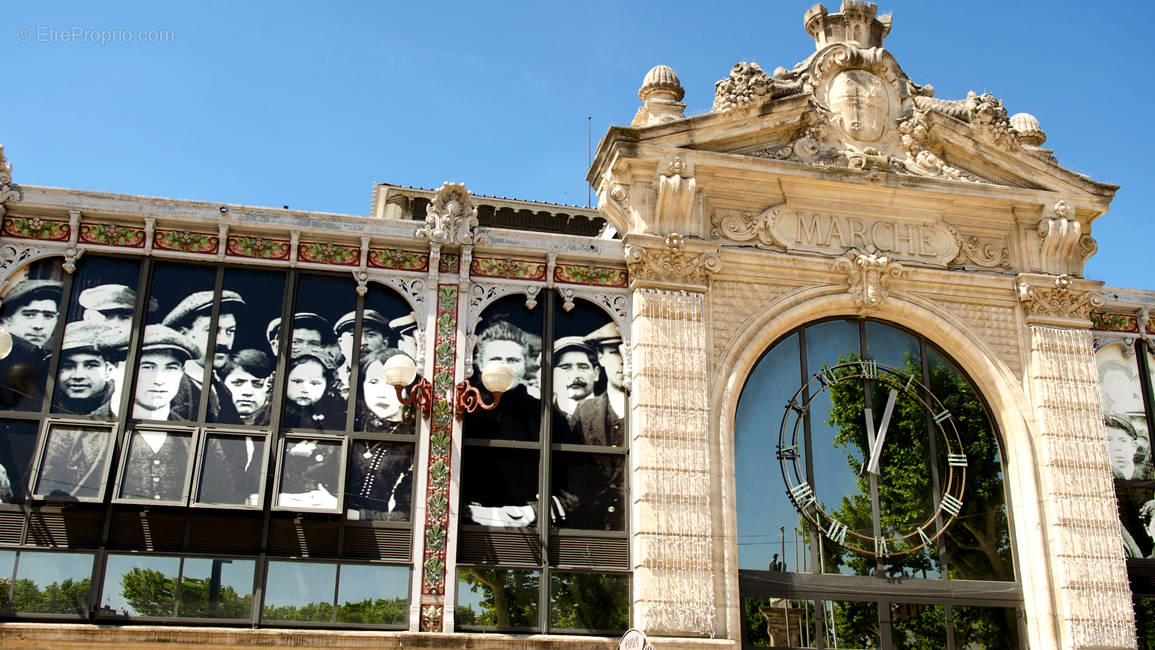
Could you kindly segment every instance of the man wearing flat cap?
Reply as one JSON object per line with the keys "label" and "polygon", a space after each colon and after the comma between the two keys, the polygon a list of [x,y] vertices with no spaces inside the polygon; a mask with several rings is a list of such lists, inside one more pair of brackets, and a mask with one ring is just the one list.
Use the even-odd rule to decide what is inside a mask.
{"label": "man wearing flat cap", "polygon": [[[87,288],[78,295],[78,303],[84,308],[83,320],[102,323],[111,328],[130,328],[136,302],[136,292],[128,286],[117,284],[107,284]],[[156,308],[156,302],[154,298],[150,302],[149,312]]]}
{"label": "man wearing flat cap", "polygon": [[[185,364],[185,372],[198,390],[203,388],[204,365],[211,329],[211,314],[214,296],[214,291],[199,291],[191,294],[179,303],[163,320],[164,325],[179,332],[192,343],[195,352]],[[237,324],[236,311],[245,306],[243,298],[234,291],[224,290],[221,295],[219,315],[217,321],[215,348],[213,359],[214,370],[210,395],[210,415],[229,421],[235,409],[215,372],[227,361],[235,340]]]}
{"label": "man wearing flat cap", "polygon": [[[295,355],[307,350],[318,350],[331,343],[330,325],[328,320],[318,314],[310,312],[299,312],[293,315],[292,335],[290,346],[290,356]],[[271,349],[274,355],[279,353],[279,340],[281,332],[281,318],[276,318],[271,321],[267,327],[266,334]]]}
{"label": "man wearing flat cap", "polygon": [[61,297],[61,283],[53,280],[26,280],[16,284],[3,298],[3,313],[0,317],[0,323],[12,336],[13,348],[0,366],[0,405],[4,408],[38,408],[42,398],[47,370],[47,346],[56,328]]}
{"label": "man wearing flat cap", "polygon": [[[391,345],[389,323],[377,310],[367,309],[363,312],[360,350],[362,359],[374,352],[382,352]],[[340,393],[347,396],[351,365],[354,356],[352,346],[356,312],[352,311],[339,318],[333,328],[339,348],[344,356],[344,363],[335,371]]]}
{"label": "man wearing flat cap", "polygon": [[53,412],[81,415],[88,415],[109,403],[113,391],[111,379],[114,365],[108,359],[108,350],[102,346],[102,342],[110,333],[111,328],[102,323],[87,321],[76,321],[66,327],[63,339],[56,387],[53,402]]}
{"label": "man wearing flat cap", "polygon": [[164,325],[156,324],[145,328],[137,374],[132,417],[139,419],[162,420],[190,420],[196,418],[199,401],[199,391],[192,390],[191,384],[183,384],[185,362],[194,357],[197,351],[194,344],[179,332]]}
{"label": "man wearing flat cap", "polygon": [[590,397],[578,403],[573,416],[573,444],[582,444],[622,446],[624,442],[624,421],[626,405],[622,357],[620,347],[622,340],[617,328],[613,323],[608,323],[585,337],[586,342],[595,349],[598,364],[604,371],[606,379],[606,388],[604,392]]}
{"label": "man wearing flat cap", "polygon": [[579,402],[591,395],[600,373],[596,352],[582,337],[569,336],[558,339],[555,343],[553,356],[554,366],[553,382],[555,411],[559,411],[572,420],[572,416]]}

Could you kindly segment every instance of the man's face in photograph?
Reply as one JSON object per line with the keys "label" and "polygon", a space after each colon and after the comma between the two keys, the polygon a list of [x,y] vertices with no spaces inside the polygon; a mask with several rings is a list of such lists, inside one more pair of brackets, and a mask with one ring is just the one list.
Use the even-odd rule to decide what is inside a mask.
{"label": "man's face in photograph", "polygon": [[[236,332],[236,316],[231,313],[219,313],[216,341],[216,351],[213,357],[213,366],[218,368],[225,363],[232,348]],[[209,338],[211,319],[208,314],[197,316],[189,327],[181,331],[185,336],[197,345],[199,350],[206,351]]]}
{"label": "man's face in photograph", "polygon": [[238,366],[222,380],[231,395],[234,406],[241,417],[251,416],[263,407],[268,399],[269,390],[267,378],[256,377]]}
{"label": "man's face in photograph", "polygon": [[292,335],[291,346],[291,354],[295,354],[307,350],[315,350],[320,348],[322,343],[322,336],[319,330],[304,328],[294,328]]}
{"label": "man's face in photograph", "polygon": [[106,388],[109,375],[110,366],[101,356],[88,352],[77,352],[73,353],[65,353],[60,363],[59,374],[59,382],[65,393],[70,399],[87,399],[99,394]]}
{"label": "man's face in photograph", "polygon": [[371,352],[385,349],[388,343],[388,339],[381,330],[369,327],[363,327],[361,342],[361,350],[362,354],[367,354]]}
{"label": "man's face in photograph", "polygon": [[554,389],[557,394],[563,394],[570,399],[575,400],[583,399],[591,394],[598,375],[598,367],[586,352],[579,350],[570,350],[562,353],[554,369]]}
{"label": "man's face in photograph", "polygon": [[619,348],[615,345],[613,346],[604,346],[599,349],[598,356],[598,362],[604,369],[606,373],[608,385],[612,388],[619,391],[624,390],[623,360]]}
{"label": "man's face in photograph", "polygon": [[178,391],[181,379],[184,375],[183,362],[170,352],[161,350],[143,353],[140,360],[135,397],[135,402],[146,409],[155,410],[170,404]]}
{"label": "man's face in photograph", "polygon": [[10,333],[38,346],[45,346],[54,331],[58,315],[58,305],[56,301],[51,299],[34,299],[16,309],[13,313],[4,317],[2,322]]}
{"label": "man's face in photograph", "polygon": [[481,369],[492,362],[503,362],[513,368],[514,380],[510,390],[523,382],[526,367],[525,350],[519,343],[509,340],[494,340],[485,344],[481,357]]}
{"label": "man's face in photograph", "polygon": [[128,329],[131,325],[133,313],[132,309],[111,309],[98,311],[93,309],[86,309],[84,313],[84,320],[88,321],[104,323],[111,328],[118,329]]}

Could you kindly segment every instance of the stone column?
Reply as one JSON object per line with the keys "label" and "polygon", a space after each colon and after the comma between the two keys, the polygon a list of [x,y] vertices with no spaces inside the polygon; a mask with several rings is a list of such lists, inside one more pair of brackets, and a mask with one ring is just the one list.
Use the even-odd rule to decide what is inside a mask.
{"label": "stone column", "polygon": [[1111,469],[1107,460],[1106,439],[1088,318],[1092,308],[1103,303],[1098,283],[1061,276],[1023,274],[1018,277],[1018,291],[1030,333],[1031,353],[1028,377],[1038,419],[1039,483],[1044,500],[1055,608],[1062,647],[1073,649],[1135,648],[1134,619]]}
{"label": "stone column", "polygon": [[634,368],[631,402],[631,553],[633,573],[633,609],[635,626],[649,634],[704,636],[716,633],[715,606],[711,563],[713,540],[708,412],[707,336],[705,295],[711,274],[721,265],[716,249],[689,250],[681,236],[674,234],[664,238],[629,236],[625,245],[633,292],[632,353]]}

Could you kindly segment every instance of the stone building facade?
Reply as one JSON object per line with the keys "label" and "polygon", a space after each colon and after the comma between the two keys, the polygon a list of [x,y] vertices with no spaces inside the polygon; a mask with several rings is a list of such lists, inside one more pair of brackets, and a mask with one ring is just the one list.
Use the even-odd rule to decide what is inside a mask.
{"label": "stone building facade", "polygon": [[[1107,444],[1113,392],[1101,378],[1109,354],[1132,363],[1137,403],[1118,407],[1144,423],[1154,417],[1147,354],[1149,293],[1110,290],[1082,275],[1097,246],[1090,232],[1118,189],[1060,167],[1037,120],[984,93],[951,101],[908,78],[883,42],[892,24],[869,3],[845,0],[837,14],[817,5],[803,17],[816,49],[790,70],[739,62],[717,85],[712,111],[688,117],[675,71],[658,65],[645,76],[632,126],[612,128],[600,142],[587,178],[598,195],[597,210],[478,196],[451,182],[434,191],[378,184],[368,216],[336,215],[17,185],[7,162],[0,172],[3,324],[14,334],[2,411],[7,495],[0,504],[0,569],[6,588],[5,647],[127,644],[485,647],[612,647],[627,626],[644,630],[656,647],[900,647],[917,641],[949,647],[1130,648],[1137,644],[1133,597],[1144,597],[1147,545],[1116,504],[1127,501],[1142,522],[1151,442],[1133,426],[1129,470],[1113,479]],[[173,493],[126,493],[137,457],[173,439],[186,449]],[[374,336],[413,359],[424,382],[405,390],[412,403],[378,408],[369,391],[392,352],[376,355]],[[503,342],[517,378],[495,409],[466,412],[481,371]],[[63,406],[91,399],[75,365],[85,352],[103,366],[106,410]],[[156,358],[186,370],[159,410],[144,410]],[[16,312],[56,310],[42,339]],[[94,446],[91,479],[74,477],[85,446]],[[237,481],[238,496],[207,497],[215,481]],[[267,391],[260,400],[232,391],[230,377]],[[604,400],[594,427],[583,403]],[[897,436],[921,453],[901,461]],[[91,341],[77,323],[106,323]],[[241,350],[259,352],[264,364],[239,359]],[[123,329],[104,322],[126,311]]]}

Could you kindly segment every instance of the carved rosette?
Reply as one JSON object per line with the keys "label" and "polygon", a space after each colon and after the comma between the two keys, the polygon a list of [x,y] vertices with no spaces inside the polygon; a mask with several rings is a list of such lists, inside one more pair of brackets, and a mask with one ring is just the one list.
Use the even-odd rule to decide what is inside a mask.
{"label": "carved rosette", "polygon": [[903,272],[902,265],[877,252],[868,254],[852,249],[834,263],[834,270],[847,275],[848,291],[858,308],[860,314],[865,314],[877,308],[888,296],[888,285],[891,277],[901,277]]}
{"label": "carved rosette", "polygon": [[460,245],[477,243],[476,230],[478,225],[477,208],[473,203],[470,194],[463,183],[445,183],[437,191],[427,209],[426,226],[416,231],[415,235],[420,238],[427,238],[431,243]]}
{"label": "carved rosette", "polygon": [[629,268],[632,288],[651,288],[680,289],[699,292],[707,290],[712,275],[721,268],[721,259],[717,247],[702,249],[700,243],[691,248],[680,234],[672,233],[665,237],[663,248],[648,248],[635,238],[625,244],[626,261]]}
{"label": "carved rosette", "polygon": [[1021,274],[1017,281],[1018,296],[1029,324],[1059,327],[1091,328],[1091,313],[1105,304],[1105,298],[1097,291],[1103,283],[1075,279],[1068,275],[1049,275]]}

